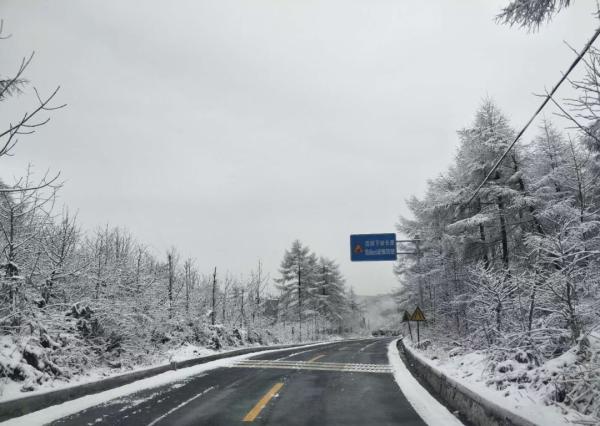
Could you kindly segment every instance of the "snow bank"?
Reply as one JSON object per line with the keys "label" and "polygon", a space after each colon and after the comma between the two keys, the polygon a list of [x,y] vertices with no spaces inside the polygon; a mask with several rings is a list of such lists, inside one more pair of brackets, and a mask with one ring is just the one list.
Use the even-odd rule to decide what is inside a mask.
{"label": "snow bank", "polygon": [[188,343],[186,343],[181,346],[177,348],[171,349],[167,351],[167,355],[170,362],[174,362],[187,360],[199,357],[211,355],[217,353],[215,350],[201,346]]}
{"label": "snow bank", "polygon": [[441,404],[424,388],[419,383],[408,370],[404,364],[398,352],[397,345],[397,338],[388,345],[388,358],[393,371],[394,377],[402,392],[414,409],[428,425],[433,426],[443,425],[446,426],[462,426],[463,424]]}
{"label": "snow bank", "polygon": [[432,346],[425,350],[419,350],[405,339],[404,344],[413,356],[433,369],[440,372],[481,397],[535,424],[546,426],[560,426],[577,424],[597,424],[595,419],[550,403],[548,395],[551,390],[551,379],[556,375],[559,368],[574,362],[574,354],[570,351],[555,359],[550,361],[539,367],[535,367],[519,358],[520,354],[516,353],[515,358],[522,360],[510,359],[495,363],[491,361],[488,354],[483,351],[478,351],[462,353],[459,349],[447,351]]}
{"label": "snow bank", "polygon": [[[10,335],[0,336],[0,402],[61,389],[160,366],[218,353],[228,350],[285,342],[273,336],[267,331],[261,332],[253,331],[249,333],[245,330],[236,328],[230,329],[219,325],[194,328],[194,333],[187,327],[182,327],[182,331],[160,338],[166,342],[145,349],[141,345],[136,355],[132,350],[122,351],[117,355],[109,355],[101,347],[94,350],[87,340],[75,339],[73,334],[61,332],[55,340],[63,343],[43,344],[37,335],[16,336]],[[49,340],[48,334],[42,333]]]}
{"label": "snow bank", "polygon": [[[135,372],[142,371],[169,364],[171,362],[183,361],[196,358],[241,349],[237,348],[226,351],[219,351],[196,345],[186,343],[180,347],[168,350],[164,356],[145,365],[141,365],[134,368],[111,368],[106,366],[102,367],[91,368],[83,373],[69,377],[47,377],[45,381],[35,387],[35,390],[24,392],[23,382],[0,376],[0,403],[28,396],[41,394],[57,390],[63,389]],[[0,363],[12,367],[27,368],[35,370],[22,361],[18,348],[8,343],[10,340],[8,335],[5,339],[0,338]]]}

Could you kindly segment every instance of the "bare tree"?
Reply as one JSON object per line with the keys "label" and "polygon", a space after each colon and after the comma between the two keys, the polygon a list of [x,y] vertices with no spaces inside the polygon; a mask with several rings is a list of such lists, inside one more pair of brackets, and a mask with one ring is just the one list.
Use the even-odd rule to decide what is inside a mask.
{"label": "bare tree", "polygon": [[212,278],[212,290],[211,295],[212,293],[211,304],[211,325],[215,326],[216,318],[216,303],[217,281],[217,269],[215,266]]}
{"label": "bare tree", "polygon": [[[0,158],[11,155],[12,151],[17,144],[19,136],[33,134],[36,130],[49,122],[50,117],[40,117],[44,114],[64,107],[66,105],[53,105],[54,100],[59,90],[59,86],[48,96],[42,97],[34,86],[33,90],[39,105],[31,111],[26,112],[19,118],[9,123],[4,130],[0,130]],[[24,93],[25,88],[29,82],[24,78],[24,74],[34,58],[34,52],[27,57],[22,58],[21,62],[16,71],[10,78],[0,79],[0,102],[6,101],[10,97]],[[52,177],[45,176],[37,183],[28,182],[27,186],[21,185],[18,187],[8,187],[4,186],[0,188],[0,192],[14,192],[32,190],[38,189],[58,183],[59,173]],[[10,35],[3,35],[3,21],[0,21],[0,40],[10,37]]]}
{"label": "bare tree", "polygon": [[197,281],[197,274],[194,268],[194,263],[193,259],[189,258],[184,261],[184,277],[185,299],[185,307],[186,315],[189,315],[190,301],[191,293]]}
{"label": "bare tree", "polygon": [[499,22],[511,25],[516,25],[531,30],[536,30],[544,23],[549,21],[559,12],[571,4],[571,0],[512,0],[507,6],[503,8],[501,12],[496,18]]}
{"label": "bare tree", "polygon": [[41,293],[44,305],[49,302],[57,282],[64,281],[68,276],[72,275],[81,268],[79,265],[75,265],[73,261],[79,238],[80,232],[76,223],[76,216],[70,215],[68,210],[64,210],[62,216],[57,224],[52,224],[46,227],[42,240],[42,249],[49,267],[49,273],[44,281]]}
{"label": "bare tree", "polygon": [[173,248],[167,252],[167,263],[168,297],[168,302],[169,318],[173,318],[174,308],[174,288],[176,280],[176,271],[178,260],[178,256],[175,249]]}
{"label": "bare tree", "polygon": [[[12,313],[16,313],[19,302],[19,296],[24,280],[21,274],[23,264],[36,257],[35,249],[45,227],[50,221],[49,211],[55,198],[55,190],[45,191],[41,189],[34,190],[7,192],[0,192],[0,232],[3,238],[2,240],[1,255],[3,259],[1,266],[4,272],[2,282],[2,293],[7,295],[7,301],[11,308]],[[11,187],[16,189],[27,188],[30,181],[30,170],[26,176]]]}

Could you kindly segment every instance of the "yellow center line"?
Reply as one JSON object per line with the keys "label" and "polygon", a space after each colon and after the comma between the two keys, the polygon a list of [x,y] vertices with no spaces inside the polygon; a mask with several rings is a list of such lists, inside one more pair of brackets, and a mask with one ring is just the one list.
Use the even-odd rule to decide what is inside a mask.
{"label": "yellow center line", "polygon": [[283,385],[283,383],[276,383],[258,402],[246,415],[243,419],[244,422],[251,422],[255,420],[255,419],[272,398],[276,395]]}
{"label": "yellow center line", "polygon": [[313,362],[325,356],[325,354],[320,354],[322,355],[318,355],[313,358],[307,361],[309,362]]}

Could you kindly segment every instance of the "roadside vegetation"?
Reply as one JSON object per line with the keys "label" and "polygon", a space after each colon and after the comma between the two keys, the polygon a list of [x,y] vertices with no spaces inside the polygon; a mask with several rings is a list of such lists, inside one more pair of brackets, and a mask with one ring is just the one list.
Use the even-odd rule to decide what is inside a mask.
{"label": "roadside vegetation", "polygon": [[[453,356],[481,350],[487,357],[484,372],[489,379],[488,385],[503,390],[516,383],[522,388],[541,389],[545,401],[598,418],[600,413],[600,114],[598,96],[600,92],[600,51],[592,46],[583,60],[584,77],[569,82],[577,95],[568,100],[553,99],[560,118],[554,124],[548,116],[540,122],[534,137],[516,144],[471,202],[467,202],[515,137],[516,130],[493,100],[485,98],[469,125],[458,131],[458,149],[453,165],[429,182],[426,195],[407,200],[412,216],[399,219],[398,230],[409,237],[421,239],[421,262],[405,259],[395,266],[403,286],[395,293],[396,301],[408,310],[419,304],[426,312],[437,344]],[[534,29],[570,2],[514,1],[505,10],[500,20]]]}
{"label": "roadside vegetation", "polygon": [[[95,371],[97,377],[137,367],[166,362],[173,358],[192,357],[214,350],[238,346],[329,339],[341,334],[362,332],[362,311],[351,290],[346,289],[342,275],[334,260],[318,257],[297,240],[286,254],[275,284],[259,260],[255,269],[242,276],[219,271],[199,259],[183,258],[174,247],[158,254],[137,240],[124,228],[108,226],[84,231],[77,221],[77,215],[66,207],[57,206],[57,195],[62,187],[60,173],[43,173],[38,180],[31,167],[18,179],[0,181],[0,397],[33,390],[44,384],[56,385]],[[64,107],[55,101],[60,97],[58,88],[44,98],[24,76],[33,59],[32,55],[25,58],[12,75],[0,74],[0,106],[12,116],[0,131],[0,160],[16,153],[17,142],[42,133],[54,112]],[[19,115],[10,104],[17,97],[29,97],[36,103],[32,109]],[[10,36],[0,28],[2,39]]]}

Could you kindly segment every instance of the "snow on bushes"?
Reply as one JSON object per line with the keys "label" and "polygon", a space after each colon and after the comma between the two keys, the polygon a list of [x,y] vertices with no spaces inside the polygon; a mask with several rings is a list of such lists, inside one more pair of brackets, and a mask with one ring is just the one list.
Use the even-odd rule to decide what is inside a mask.
{"label": "snow on bushes", "polygon": [[112,371],[119,372],[164,362],[176,358],[183,359],[207,354],[214,350],[249,345],[260,345],[272,343],[275,339],[267,333],[235,327],[228,327],[218,324],[214,326],[189,320],[154,321],[150,332],[142,338],[111,328],[112,324],[105,325],[99,320],[91,307],[87,304],[75,303],[65,311],[50,310],[46,307],[35,311],[31,321],[21,327],[19,333],[0,336],[0,388],[13,388],[17,386],[20,392],[32,391],[47,383],[54,385],[99,369],[106,375]]}
{"label": "snow on bushes", "polygon": [[[407,204],[412,216],[401,218],[398,228],[405,236],[419,240],[419,257],[402,258],[394,268],[402,284],[395,293],[399,311],[413,311],[417,304],[439,330],[442,337],[464,342],[464,356],[455,351],[453,359],[464,359],[473,351],[484,351],[488,365],[484,371],[490,386],[506,392],[529,389],[541,395],[543,400],[599,416],[595,350],[588,342],[593,331],[600,328],[598,309],[600,305],[600,191],[597,183],[600,172],[600,145],[596,136],[588,132],[564,134],[547,120],[541,122],[536,136],[527,144],[515,145],[482,187],[481,182],[514,139],[515,132],[508,120],[492,100],[486,98],[477,111],[472,124],[458,132],[459,145],[454,163],[444,173],[429,181],[423,198],[411,198]],[[575,90],[596,94],[600,87],[600,70],[594,64],[600,63],[600,50],[592,50],[586,66],[584,83],[575,85]],[[570,361],[556,372],[545,369],[554,358]],[[594,133],[600,130],[600,116],[589,117],[588,124]],[[578,102],[587,102],[585,95]]]}
{"label": "snow on bushes", "polygon": [[[415,343],[413,350],[430,360],[430,364],[439,369],[449,376],[476,390],[484,386],[490,390],[487,396],[504,406],[517,407],[525,405],[554,406],[567,417],[578,419],[578,412],[600,423],[600,336],[596,333],[590,333],[580,339],[577,344],[559,356],[551,359],[541,358],[531,350],[516,348],[512,350],[497,347],[492,349],[476,350],[461,346],[456,346],[456,342],[446,341],[442,335],[426,340],[431,343],[425,348]],[[498,392],[495,397],[492,391]]]}

